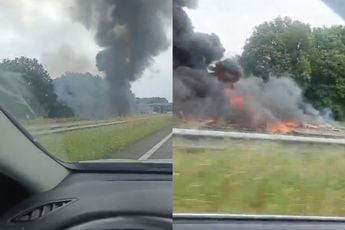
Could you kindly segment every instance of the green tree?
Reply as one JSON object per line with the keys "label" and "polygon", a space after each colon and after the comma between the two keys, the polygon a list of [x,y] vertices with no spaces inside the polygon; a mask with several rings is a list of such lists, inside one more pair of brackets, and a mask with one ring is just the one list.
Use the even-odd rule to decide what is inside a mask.
{"label": "green tree", "polygon": [[164,103],[169,103],[167,99],[162,97],[148,97],[146,98],[136,98],[137,103],[143,103],[150,104],[159,103],[166,104]]}
{"label": "green tree", "polygon": [[[54,117],[73,116],[73,112],[72,109],[64,105],[57,100],[57,96],[55,93],[53,82],[48,73],[38,61],[37,59],[32,59],[24,57],[12,59],[4,59],[0,64],[0,69],[3,74],[0,75],[0,78],[5,78],[9,76],[15,76],[18,78],[13,82],[14,78],[5,80],[12,83],[12,87],[18,88],[20,84],[21,91],[12,92],[24,100],[22,104],[26,104],[34,114],[29,115],[48,117]],[[17,95],[22,93],[25,91],[25,95]]]}
{"label": "green tree", "polygon": [[285,73],[292,75],[298,82],[303,83],[309,80],[311,71],[308,55],[310,49],[312,45],[312,40],[311,29],[308,25],[298,21],[294,21],[287,17],[283,18],[279,17],[270,22],[266,22],[256,27],[252,35],[246,42],[240,61],[246,74],[252,74],[267,79],[270,74],[279,75]]}
{"label": "green tree", "polygon": [[341,26],[336,26],[329,28],[317,28],[313,30],[314,45],[310,52],[311,77],[311,81],[306,90],[305,96],[313,102],[316,107],[321,108],[327,107],[331,109],[336,119],[345,119],[345,28]]}

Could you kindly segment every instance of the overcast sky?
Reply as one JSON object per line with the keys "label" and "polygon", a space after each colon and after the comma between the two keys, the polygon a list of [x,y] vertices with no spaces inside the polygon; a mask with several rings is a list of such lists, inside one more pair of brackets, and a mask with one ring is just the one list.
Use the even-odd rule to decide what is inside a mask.
{"label": "overcast sky", "polygon": [[[12,1],[0,0],[0,59],[24,56],[39,59],[54,79],[66,71],[85,72],[90,72],[96,74],[100,74],[97,69],[95,61],[95,57],[100,48],[94,41],[94,32],[86,29],[82,24],[72,18],[70,11],[73,6],[73,0],[12,0]],[[133,92],[140,97],[160,96],[165,97],[171,101],[172,97],[172,53],[171,48],[156,57],[151,67],[146,70],[141,79],[136,82],[132,85]],[[171,30],[167,28],[169,36],[171,38]]]}
{"label": "overcast sky", "polygon": [[320,0],[199,0],[197,9],[187,10],[196,31],[211,33],[212,32],[218,35],[222,43],[226,50],[225,56],[230,56],[236,54],[240,54],[246,39],[250,36],[255,26],[265,21],[271,20],[279,16],[287,16],[309,24],[314,27],[345,24],[343,20],[329,8]]}

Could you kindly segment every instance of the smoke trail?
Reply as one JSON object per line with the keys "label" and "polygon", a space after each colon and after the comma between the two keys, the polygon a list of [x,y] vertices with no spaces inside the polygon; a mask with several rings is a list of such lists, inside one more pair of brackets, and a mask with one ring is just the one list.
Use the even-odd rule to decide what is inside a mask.
{"label": "smoke trail", "polygon": [[171,19],[171,7],[172,2],[169,0],[107,0],[100,1],[86,0],[78,0],[77,18],[88,28],[95,28],[96,32],[96,42],[104,49],[97,54],[96,59],[97,66],[99,70],[105,72],[107,80],[109,84],[109,95],[111,99],[111,104],[112,114],[117,115],[124,115],[130,112],[134,97],[130,90],[132,82],[138,79],[146,68],[152,63],[153,57],[157,55],[168,48],[169,44],[165,29],[166,25]]}

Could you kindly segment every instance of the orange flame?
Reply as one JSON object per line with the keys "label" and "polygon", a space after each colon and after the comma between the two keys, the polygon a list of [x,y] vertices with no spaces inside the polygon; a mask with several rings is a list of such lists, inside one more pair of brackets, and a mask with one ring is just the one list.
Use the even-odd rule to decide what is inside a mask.
{"label": "orange flame", "polygon": [[296,122],[292,121],[276,121],[278,122],[268,123],[266,127],[266,131],[270,132],[274,132],[287,133],[291,131],[293,129],[299,125]]}
{"label": "orange flame", "polygon": [[245,96],[241,92],[234,89],[229,89],[227,88],[225,92],[228,98],[228,102],[229,106],[238,111],[237,116],[242,116],[235,118],[239,122],[241,122],[243,126],[254,128],[258,130],[265,130],[266,132],[277,133],[287,133],[291,131],[300,125],[299,122],[292,120],[283,120],[275,121],[264,115],[265,114],[258,111],[246,100]]}
{"label": "orange flame", "polygon": [[229,98],[229,102],[232,107],[241,107],[244,103],[244,97],[243,97],[239,95],[235,95],[235,96]]}

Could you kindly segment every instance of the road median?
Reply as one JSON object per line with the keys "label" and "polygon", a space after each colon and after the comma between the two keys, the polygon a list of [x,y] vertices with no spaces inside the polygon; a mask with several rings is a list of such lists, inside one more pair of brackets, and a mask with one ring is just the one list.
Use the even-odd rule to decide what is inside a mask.
{"label": "road median", "polygon": [[155,117],[129,120],[123,123],[97,127],[83,129],[73,130],[66,132],[55,133],[36,137],[36,140],[45,148],[56,157],[65,161],[78,161],[100,159],[109,157],[111,153],[119,150],[151,134],[168,125],[171,121],[171,116],[159,116]]}

